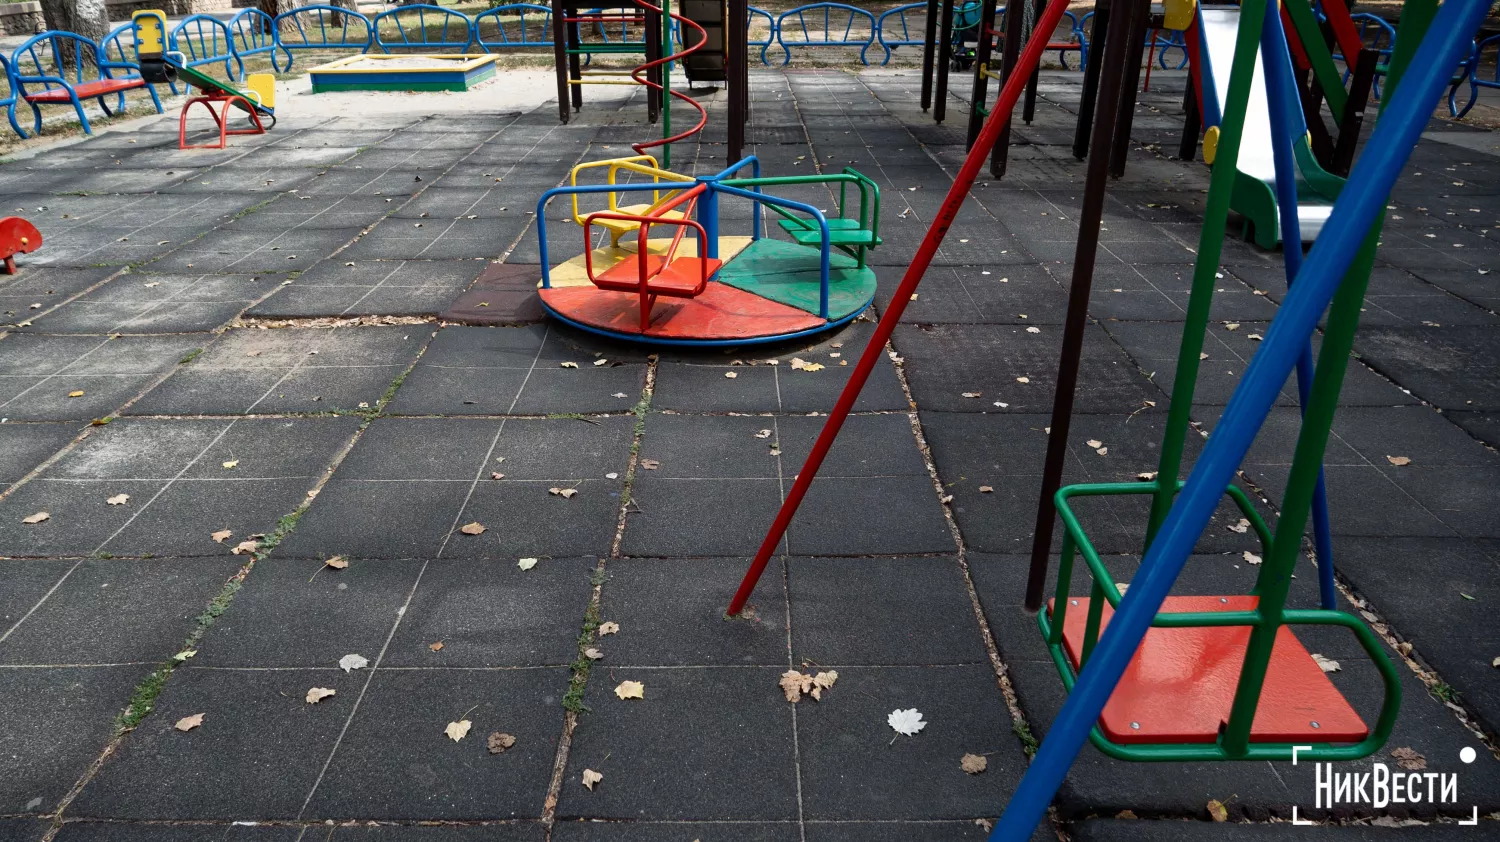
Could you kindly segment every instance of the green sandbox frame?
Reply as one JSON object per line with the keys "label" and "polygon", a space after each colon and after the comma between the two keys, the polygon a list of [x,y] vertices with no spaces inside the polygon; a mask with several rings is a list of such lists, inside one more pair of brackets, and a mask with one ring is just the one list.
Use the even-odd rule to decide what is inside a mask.
{"label": "green sandbox frame", "polygon": [[[372,55],[362,54],[341,59],[312,68],[309,72],[313,93],[344,91],[466,91],[494,77],[496,56],[487,54],[439,55]],[[398,60],[406,63],[413,59],[432,59],[434,67],[371,67],[366,63]]]}

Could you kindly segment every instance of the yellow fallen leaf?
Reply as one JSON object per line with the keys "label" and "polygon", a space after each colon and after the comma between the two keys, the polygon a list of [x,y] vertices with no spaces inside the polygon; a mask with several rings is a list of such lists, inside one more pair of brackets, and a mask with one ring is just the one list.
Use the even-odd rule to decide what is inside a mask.
{"label": "yellow fallen leaf", "polygon": [[466,718],[458,721],[448,723],[444,730],[445,735],[455,742],[462,740],[467,734],[472,726],[472,722]]}
{"label": "yellow fallen leaf", "polygon": [[130,498],[129,494],[122,493],[108,498],[106,501],[108,505],[122,505],[128,502]]}
{"label": "yellow fallen leaf", "polygon": [[602,781],[604,775],[591,769],[584,769],[582,775],[582,784],[592,792],[596,784]]}
{"label": "yellow fallen leaf", "polygon": [[336,690],[329,688],[313,687],[307,691],[305,699],[307,704],[315,704],[328,697],[336,695]]}
{"label": "yellow fallen leaf", "polygon": [[1024,384],[1029,384],[1029,377],[1022,376],[1016,378],[1016,382]]}
{"label": "yellow fallen leaf", "polygon": [[631,699],[644,699],[644,684],[640,682],[627,680],[621,682],[614,690],[615,694],[622,700]]}
{"label": "yellow fallen leaf", "polygon": [[613,621],[607,621],[600,624],[598,631],[599,636],[605,636],[617,633],[621,630],[618,623]]}
{"label": "yellow fallen leaf", "polygon": [[217,543],[222,543],[229,538],[232,537],[233,531],[226,529],[212,533],[211,538]]}
{"label": "yellow fallen leaf", "polygon": [[21,521],[25,524],[36,524],[50,519],[50,515],[47,511],[42,511],[26,517]]}
{"label": "yellow fallen leaf", "polygon": [[822,370],[825,366],[820,363],[812,363],[795,357],[790,361],[790,365],[793,370],[797,370],[811,372]]}
{"label": "yellow fallen leaf", "polygon": [[1209,813],[1213,821],[1221,823],[1228,821],[1228,812],[1224,805],[1217,800],[1210,800],[1206,806]]}
{"label": "yellow fallen leaf", "polygon": [[76,390],[68,393],[68,398],[76,398],[83,397],[86,393],[82,390]]}
{"label": "yellow fallen leaf", "polygon": [[529,557],[518,560],[517,566],[522,570],[525,571],[533,569],[538,564],[538,559]]}
{"label": "yellow fallen leaf", "polygon": [[460,532],[467,535],[480,535],[486,531],[486,527],[476,521],[465,525],[460,528]]}
{"label": "yellow fallen leaf", "polygon": [[184,717],[176,722],[174,726],[176,730],[184,732],[189,731],[202,725],[206,713],[198,713],[196,714]]}
{"label": "yellow fallen leaf", "polygon": [[236,459],[223,462],[222,467],[226,469],[232,469],[236,468],[240,461]]}
{"label": "yellow fallen leaf", "polygon": [[977,775],[986,771],[988,762],[985,756],[967,753],[961,759],[961,769],[966,773],[972,775]]}

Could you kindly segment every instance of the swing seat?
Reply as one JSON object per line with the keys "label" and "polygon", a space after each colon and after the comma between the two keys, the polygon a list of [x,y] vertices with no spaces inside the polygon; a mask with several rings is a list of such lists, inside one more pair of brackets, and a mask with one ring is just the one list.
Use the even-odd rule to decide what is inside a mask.
{"label": "swing seat", "polygon": [[[1213,744],[1228,721],[1252,628],[1246,626],[1151,627],[1103,710],[1098,725],[1108,740],[1121,744]],[[1287,625],[1281,627],[1277,634],[1250,734],[1251,743],[1356,743],[1368,737],[1369,729]],[[1259,600],[1254,596],[1167,596],[1160,613],[1253,611]],[[1071,597],[1065,613],[1063,637],[1064,650],[1076,674],[1085,637],[1089,598]],[[1101,613],[1101,638],[1114,610],[1106,602]],[[1056,604],[1054,599],[1048,605],[1049,616]]]}
{"label": "swing seat", "polygon": [[[859,220],[852,218],[831,218],[826,220],[828,225],[830,245],[834,247],[876,247],[883,242],[874,231],[860,227]],[[779,221],[779,225],[790,234],[798,244],[814,247],[820,247],[822,242],[821,230],[811,222],[804,223],[799,220],[784,219]]]}

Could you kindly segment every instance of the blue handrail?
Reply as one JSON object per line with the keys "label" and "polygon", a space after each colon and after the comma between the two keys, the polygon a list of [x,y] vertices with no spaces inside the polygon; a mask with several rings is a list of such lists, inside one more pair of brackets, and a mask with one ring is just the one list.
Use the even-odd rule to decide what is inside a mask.
{"label": "blue handrail", "polygon": [[[820,2],[794,8],[780,15],[775,22],[775,38],[784,51],[783,66],[791,61],[791,48],[830,47],[859,47],[861,64],[869,65],[865,52],[875,45],[876,20],[873,14],[863,9],[836,2]],[[786,41],[787,21],[794,17],[798,20],[793,32],[800,32],[803,37],[799,40]],[[855,37],[854,23],[861,18],[869,25],[869,33],[863,37]],[[839,22],[833,20],[835,11],[845,13]],[[808,14],[812,13],[810,28]],[[842,34],[837,28],[842,23]],[[814,34],[821,34],[821,41]],[[821,11],[821,22],[818,15]]]}
{"label": "blue handrail", "polygon": [[[389,53],[393,50],[406,50],[455,49],[463,53],[476,39],[475,20],[461,13],[432,4],[407,4],[375,15],[371,22],[375,45],[379,46],[382,53]],[[381,31],[381,22],[389,22],[396,30],[389,37]]]}

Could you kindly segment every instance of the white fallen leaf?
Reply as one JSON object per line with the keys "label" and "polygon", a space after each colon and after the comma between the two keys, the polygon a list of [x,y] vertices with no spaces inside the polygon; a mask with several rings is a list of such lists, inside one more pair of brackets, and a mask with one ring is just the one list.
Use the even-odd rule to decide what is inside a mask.
{"label": "white fallen leaf", "polygon": [[529,557],[519,559],[517,565],[521,570],[525,571],[530,570],[536,566],[539,560],[536,558]]}
{"label": "white fallen leaf", "polygon": [[122,493],[117,495],[107,498],[106,503],[112,506],[126,504],[130,498],[130,494]]}
{"label": "white fallen leaf", "polygon": [[1158,474],[1154,470],[1149,472],[1141,472],[1136,475],[1137,480],[1142,481],[1151,481],[1155,479]]}
{"label": "white fallen leaf", "polygon": [[206,713],[198,713],[196,714],[184,717],[176,722],[174,726],[176,730],[184,732],[189,731],[202,725]]}
{"label": "white fallen leaf", "polygon": [[1318,653],[1312,653],[1312,657],[1315,662],[1323,672],[1328,673],[1341,671],[1341,666],[1339,662],[1328,658]]}
{"label": "white fallen leaf", "polygon": [[591,769],[584,769],[582,775],[582,784],[592,792],[596,784],[602,781],[604,775]]}
{"label": "white fallen leaf", "polygon": [[467,734],[472,726],[472,722],[466,718],[461,720],[448,723],[444,730],[445,735],[455,742],[462,740]]}
{"label": "white fallen leaf", "polygon": [[608,364],[608,360],[604,358],[601,358],[594,361],[593,364],[596,367],[602,366]]}
{"label": "white fallen leaf", "polygon": [[737,373],[733,371],[729,371],[724,373],[724,377],[728,379],[734,379],[738,377]]}
{"label": "white fallen leaf", "polygon": [[305,699],[307,704],[315,704],[326,698],[336,695],[336,690],[331,688],[312,687],[308,690]]}
{"label": "white fallen leaf", "polygon": [[577,363],[569,361],[559,363],[560,367],[565,368],[577,369],[579,367]]}
{"label": "white fallen leaf", "polygon": [[626,680],[620,683],[614,690],[615,694],[622,700],[633,699],[644,699],[644,683],[636,681]]}
{"label": "white fallen leaf", "polygon": [[36,524],[50,519],[50,514],[45,511],[41,511],[26,517],[22,519],[23,524]]}
{"label": "white fallen leaf", "polygon": [[236,459],[223,462],[222,467],[226,469],[232,469],[236,468],[240,461]]}
{"label": "white fallen leaf", "polygon": [[922,715],[916,708],[903,710],[898,709],[891,712],[887,719],[889,725],[899,734],[911,736],[921,731],[928,724],[922,719]]}
{"label": "white fallen leaf", "polygon": [[772,434],[772,430],[768,429],[762,429],[754,434],[754,437],[758,439],[764,439],[769,438]]}
{"label": "white fallen leaf", "polygon": [[981,485],[978,489],[980,493],[992,493],[994,489],[988,485]]}
{"label": "white fallen leaf", "polygon": [[603,652],[597,648],[590,647],[583,650],[583,655],[591,660],[598,660],[603,658],[604,656]]}
{"label": "white fallen leaf", "polygon": [[600,624],[598,631],[599,636],[605,636],[617,633],[621,630],[618,623],[613,621],[607,621]]}
{"label": "white fallen leaf", "polygon": [[823,364],[809,362],[795,357],[790,361],[790,365],[793,370],[812,372],[816,372],[825,368]]}
{"label": "white fallen leaf", "polygon": [[365,668],[369,663],[368,659],[361,655],[352,653],[342,657],[337,665],[347,673],[360,669]]}
{"label": "white fallen leaf", "polygon": [[1229,531],[1241,534],[1246,533],[1250,527],[1250,523],[1248,519],[1244,518],[1240,518],[1237,523],[1226,527]]}
{"label": "white fallen leaf", "polygon": [[1029,384],[1029,377],[1024,376],[1016,377],[1016,382],[1024,384]]}
{"label": "white fallen leaf", "polygon": [[1102,441],[1095,439],[1091,439],[1086,442],[1086,445],[1091,448],[1095,448],[1096,449],[1102,446]]}
{"label": "white fallen leaf", "polygon": [[610,480],[614,480],[618,478],[619,474],[616,472],[605,473],[605,478]]}
{"label": "white fallen leaf", "polygon": [[964,392],[960,394],[964,398],[969,399],[973,399],[982,397],[982,392]]}
{"label": "white fallen leaf", "polygon": [[244,554],[251,554],[255,553],[259,546],[259,540],[251,539],[239,543],[230,551],[235,555]]}
{"label": "white fallen leaf", "polygon": [[1260,556],[1245,550],[1243,553],[1243,557],[1246,562],[1251,565],[1259,565],[1263,562]]}

